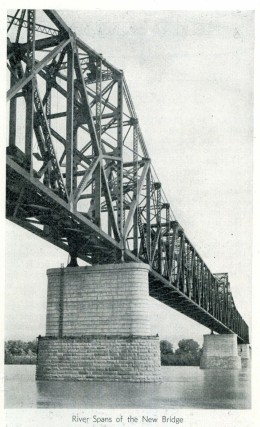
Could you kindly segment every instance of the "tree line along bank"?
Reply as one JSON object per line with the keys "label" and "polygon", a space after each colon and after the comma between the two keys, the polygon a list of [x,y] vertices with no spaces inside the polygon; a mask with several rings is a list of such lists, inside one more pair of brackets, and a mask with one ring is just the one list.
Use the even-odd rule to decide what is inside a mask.
{"label": "tree line along bank", "polygon": [[[198,343],[192,339],[181,339],[178,344],[178,348],[174,351],[173,346],[169,341],[165,340],[160,341],[161,363],[164,366],[199,366],[201,353],[201,350]],[[36,364],[37,356],[37,342],[36,340],[25,342],[21,340],[9,340],[5,342],[5,364]]]}

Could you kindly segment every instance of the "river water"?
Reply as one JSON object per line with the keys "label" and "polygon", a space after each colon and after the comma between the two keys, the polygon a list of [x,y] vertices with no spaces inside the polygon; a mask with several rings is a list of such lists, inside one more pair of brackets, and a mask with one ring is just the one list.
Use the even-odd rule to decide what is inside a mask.
{"label": "river water", "polygon": [[98,382],[60,381],[35,381],[35,365],[5,365],[5,408],[113,408],[178,409],[182,408],[213,409],[250,409],[250,369],[232,370],[201,370],[197,367],[162,366],[162,382],[154,384]]}

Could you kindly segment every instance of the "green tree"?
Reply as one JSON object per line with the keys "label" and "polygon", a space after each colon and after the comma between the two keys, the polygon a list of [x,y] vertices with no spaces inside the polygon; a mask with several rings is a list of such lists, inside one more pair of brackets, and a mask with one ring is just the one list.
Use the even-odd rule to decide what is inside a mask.
{"label": "green tree", "polygon": [[37,344],[36,340],[32,340],[34,341],[28,341],[30,342],[26,343],[26,351],[29,355],[29,352],[35,353],[36,355],[37,349]]}
{"label": "green tree", "polygon": [[200,351],[199,344],[195,341],[192,339],[184,339],[180,341],[179,341],[178,345],[179,347],[175,352],[176,360],[177,364],[181,365],[190,366],[195,366],[199,365],[200,359]]}
{"label": "green tree", "polygon": [[171,366],[175,365],[182,366],[198,366],[200,362],[201,350],[198,343],[192,339],[184,339],[179,341],[178,347],[174,353],[173,351],[173,347],[171,343],[167,340],[163,340],[160,342],[161,358],[161,364]]}
{"label": "green tree", "polygon": [[173,354],[173,348],[172,344],[168,341],[167,340],[164,340],[160,341],[160,348],[161,354],[165,354],[163,355],[169,354]]}
{"label": "green tree", "polygon": [[160,341],[161,360],[161,365],[174,365],[174,359],[173,346],[170,342],[166,340],[162,340],[163,341]]}
{"label": "green tree", "polygon": [[25,343],[20,340],[8,340],[6,344],[6,348],[7,352],[14,356],[17,356],[22,355],[26,352],[24,351]]}
{"label": "green tree", "polygon": [[199,349],[199,344],[195,341],[192,339],[184,339],[180,341],[179,341],[178,345],[179,347],[180,348],[175,351],[193,354],[197,354],[197,353]]}

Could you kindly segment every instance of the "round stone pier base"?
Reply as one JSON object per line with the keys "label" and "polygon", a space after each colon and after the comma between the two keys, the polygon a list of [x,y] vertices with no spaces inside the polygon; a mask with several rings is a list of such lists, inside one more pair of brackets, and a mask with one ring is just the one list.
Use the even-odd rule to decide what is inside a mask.
{"label": "round stone pier base", "polygon": [[74,380],[97,381],[116,381],[139,382],[156,382],[160,380],[160,360],[159,337],[127,337],[123,336],[103,337],[87,337],[53,338],[43,337],[39,339],[38,346],[38,361],[36,371],[36,380]]}
{"label": "round stone pier base", "polygon": [[124,263],[120,264],[100,265],[89,267],[79,267],[48,270],[48,284],[46,330],[46,337],[39,338],[38,345],[38,361],[36,375],[37,380],[69,380],[154,382],[160,380],[160,350],[159,337],[152,336],[150,326],[149,290],[148,279],[149,266],[142,263]]}

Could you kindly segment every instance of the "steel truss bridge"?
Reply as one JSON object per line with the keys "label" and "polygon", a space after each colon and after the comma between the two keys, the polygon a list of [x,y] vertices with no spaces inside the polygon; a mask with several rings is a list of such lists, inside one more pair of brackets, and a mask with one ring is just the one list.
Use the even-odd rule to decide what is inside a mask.
{"label": "steel truss bridge", "polygon": [[237,310],[231,292],[227,273],[213,275],[191,243],[173,214],[152,165],[129,90],[122,70],[116,68],[102,56],[77,37],[54,10],[16,10],[12,15],[8,15],[7,62],[10,78],[10,84],[7,96],[9,103],[9,140],[6,157],[7,167],[6,215],[8,219],[66,251],[70,254],[70,266],[77,266],[77,257],[91,264],[141,261],[150,265],[149,290],[151,296],[195,320],[218,333],[237,333],[239,343],[249,343],[248,327]]}

